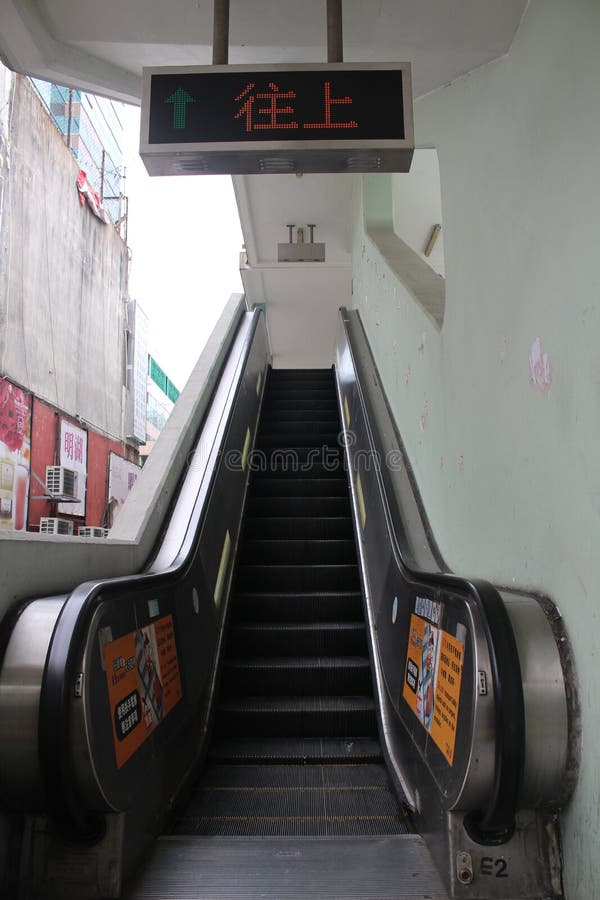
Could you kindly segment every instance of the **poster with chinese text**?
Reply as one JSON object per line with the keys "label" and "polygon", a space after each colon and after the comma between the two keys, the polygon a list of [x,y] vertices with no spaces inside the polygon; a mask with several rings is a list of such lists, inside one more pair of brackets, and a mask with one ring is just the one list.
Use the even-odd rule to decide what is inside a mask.
{"label": "poster with chinese text", "polygon": [[119,769],[136,751],[163,720],[182,697],[182,690],[173,619],[170,614],[154,622],[105,645],[103,651],[111,713],[116,764]]}
{"label": "poster with chinese text", "polygon": [[61,419],[60,426],[60,444],[59,455],[60,465],[69,469],[74,470],[78,473],[77,484],[77,492],[78,502],[64,502],[58,504],[58,512],[70,515],[85,517],[86,501],[87,453],[87,432],[66,420]]}
{"label": "poster with chinese text", "polygon": [[458,715],[463,664],[464,646],[457,638],[413,613],[411,620],[403,694],[404,699],[432,738],[451,766],[453,762],[458,722]]}

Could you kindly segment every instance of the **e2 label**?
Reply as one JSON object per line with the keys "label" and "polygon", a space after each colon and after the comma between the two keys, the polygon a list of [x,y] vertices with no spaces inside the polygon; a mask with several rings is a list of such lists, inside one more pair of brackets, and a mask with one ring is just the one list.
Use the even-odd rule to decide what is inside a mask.
{"label": "e2 label", "polygon": [[498,878],[505,878],[509,877],[507,862],[504,858],[495,858],[485,856],[487,857],[482,857],[480,871],[482,875],[490,876]]}

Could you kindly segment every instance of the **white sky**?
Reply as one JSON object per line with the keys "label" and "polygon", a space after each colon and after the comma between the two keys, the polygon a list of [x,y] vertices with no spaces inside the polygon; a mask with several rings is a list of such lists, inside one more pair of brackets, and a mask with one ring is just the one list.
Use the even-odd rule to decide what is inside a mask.
{"label": "white sky", "polygon": [[149,177],[139,155],[139,108],[127,106],[125,110],[124,162],[126,168],[125,192],[129,199],[128,242],[131,252],[129,297],[137,300],[149,319],[149,351],[178,389],[182,389],[224,305],[232,293],[242,291],[239,269],[239,256],[243,240],[230,176]]}

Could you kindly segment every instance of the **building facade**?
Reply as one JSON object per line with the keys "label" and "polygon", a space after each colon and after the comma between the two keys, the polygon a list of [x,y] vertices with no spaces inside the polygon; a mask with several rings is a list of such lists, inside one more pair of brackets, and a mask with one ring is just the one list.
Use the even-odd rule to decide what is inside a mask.
{"label": "building facade", "polygon": [[[128,401],[134,391],[133,374],[127,365],[135,346],[134,325],[128,317],[128,251],[114,219],[100,216],[81,185],[82,148],[91,146],[93,99],[78,93],[79,115],[62,116],[57,112],[56,86],[46,86],[53,117],[27,78],[1,71],[2,113],[0,128],[0,528],[77,534],[80,528],[110,525],[111,487],[138,466],[138,443],[128,421]],[[98,160],[104,160],[107,189],[109,168],[119,170],[114,158],[118,150],[117,120],[97,105],[95,133],[111,137],[110,152],[93,150]],[[58,467],[76,474],[52,473],[62,481],[49,487],[46,467]],[[109,188],[117,197],[114,215],[119,211],[117,182]],[[70,121],[71,137],[67,140],[63,127]]]}

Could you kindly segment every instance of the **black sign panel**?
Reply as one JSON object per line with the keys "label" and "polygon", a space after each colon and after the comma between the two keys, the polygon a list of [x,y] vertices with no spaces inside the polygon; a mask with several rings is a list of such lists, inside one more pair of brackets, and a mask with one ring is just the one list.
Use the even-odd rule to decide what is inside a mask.
{"label": "black sign panel", "polygon": [[329,172],[409,171],[414,148],[410,65],[406,63],[319,64],[185,67],[145,69],[143,76],[142,125],[140,152],[150,175],[204,174],[263,174]]}
{"label": "black sign panel", "polygon": [[293,141],[404,140],[406,136],[403,106],[403,71],[398,69],[288,70],[151,74],[148,144],[199,143],[248,143],[262,141]]}

